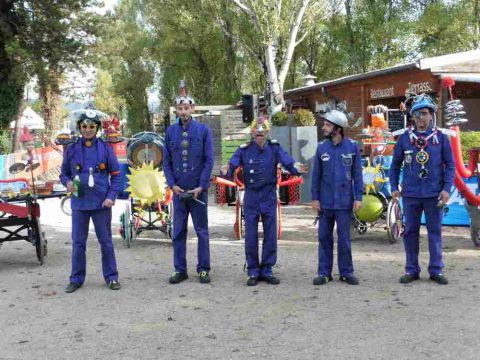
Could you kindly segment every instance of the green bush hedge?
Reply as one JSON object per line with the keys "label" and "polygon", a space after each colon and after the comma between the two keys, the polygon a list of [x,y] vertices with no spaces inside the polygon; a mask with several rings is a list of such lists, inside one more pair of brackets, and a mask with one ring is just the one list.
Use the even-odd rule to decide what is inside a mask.
{"label": "green bush hedge", "polygon": [[274,114],[271,119],[272,125],[277,126],[287,126],[288,116],[286,113],[282,112],[278,112]]}
{"label": "green bush hedge", "polygon": [[461,132],[460,137],[462,148],[462,152],[463,158],[465,163],[468,163],[469,159],[469,149],[473,147],[480,147],[480,131],[464,131],[466,132]]}
{"label": "green bush hedge", "polygon": [[12,147],[12,140],[8,131],[3,131],[5,132],[0,132],[0,154],[7,154],[11,153]]}
{"label": "green bush hedge", "polygon": [[295,117],[295,121],[298,127],[299,126],[314,126],[316,122],[315,118],[313,114],[310,110],[304,109],[299,109],[296,114]]}

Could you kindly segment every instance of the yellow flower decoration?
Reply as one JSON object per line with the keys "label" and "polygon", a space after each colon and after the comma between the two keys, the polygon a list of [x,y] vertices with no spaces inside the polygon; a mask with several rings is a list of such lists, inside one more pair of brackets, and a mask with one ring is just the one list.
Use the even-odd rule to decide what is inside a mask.
{"label": "yellow flower decoration", "polygon": [[362,174],[363,180],[365,187],[365,191],[367,195],[369,194],[371,189],[375,194],[377,192],[375,184],[376,182],[380,182],[381,183],[386,182],[386,180],[383,176],[379,176],[379,174],[381,174],[380,170],[381,166],[380,162],[376,167],[372,167],[370,161],[369,157],[367,160],[368,164],[367,167],[363,168],[363,172]]}
{"label": "yellow flower decoration", "polygon": [[142,204],[150,204],[159,201],[163,201],[165,197],[166,185],[166,181],[163,173],[153,167],[153,161],[148,164],[143,163],[142,166],[136,169],[131,167],[129,168],[131,173],[127,177],[129,180],[129,187],[125,190],[131,193],[130,196],[135,199],[139,200]]}

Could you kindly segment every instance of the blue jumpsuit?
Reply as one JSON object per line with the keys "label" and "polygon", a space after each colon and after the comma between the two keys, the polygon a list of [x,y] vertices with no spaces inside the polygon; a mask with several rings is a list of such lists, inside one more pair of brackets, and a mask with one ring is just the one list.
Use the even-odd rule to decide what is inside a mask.
{"label": "blue jumpsuit", "polygon": [[[206,204],[208,203],[208,191],[213,165],[213,147],[211,131],[207,126],[198,122],[193,117],[187,128],[179,121],[168,128],[165,135],[165,141],[163,167],[168,186],[172,188],[176,185],[186,191],[201,187],[203,190],[198,199]],[[210,271],[209,235],[208,228],[208,207],[195,201],[184,201],[175,194],[173,195],[174,213],[173,234],[172,238],[174,253],[174,267],[176,272],[187,273],[186,246],[189,213],[191,215],[194,227],[198,237],[198,244],[197,253],[198,261],[196,269],[198,274],[202,271]]]}
{"label": "blue jumpsuit", "polygon": [[[272,268],[276,263],[277,253],[277,168],[280,162],[292,175],[301,175],[294,166],[295,160],[287,154],[275,140],[267,140],[263,148],[258,145],[253,141],[247,144],[241,145],[232,156],[229,162],[227,177],[233,177],[236,167],[243,166],[243,174],[245,189],[243,206],[245,219],[245,247],[248,275],[255,278],[272,275]],[[260,216],[262,218],[264,233],[264,239],[262,249],[262,259],[259,263],[258,234],[258,224]]]}
{"label": "blue jumpsuit", "polygon": [[335,221],[337,225],[338,247],[337,251],[339,272],[341,276],[347,277],[352,275],[354,271],[352,261],[350,233],[350,226],[352,219],[352,211],[354,199],[361,202],[363,194],[363,186],[361,162],[359,150],[357,144],[349,138],[343,138],[341,142],[336,145],[329,139],[323,141],[318,144],[313,166],[312,183],[312,200],[319,200],[321,209],[319,215],[319,253],[318,276],[331,276],[333,265],[333,232]]}
{"label": "blue jumpsuit", "polygon": [[[428,171],[426,179],[421,179],[418,175],[421,169],[421,164],[416,161],[416,157],[420,149],[410,142],[409,133],[405,133],[400,136],[395,147],[390,172],[391,191],[398,191],[400,173],[403,162],[403,181],[402,185],[403,208],[405,219],[405,230],[403,238],[406,255],[406,274],[418,274],[421,270],[418,262],[420,221],[424,211],[428,236],[430,259],[428,270],[431,276],[440,274],[444,265],[442,259],[442,246],[441,231],[443,210],[437,207],[439,194],[443,190],[450,193],[455,174],[455,165],[448,136],[439,132],[438,136],[439,144],[433,144],[431,137],[425,150],[429,155],[429,159],[425,166]],[[428,136],[433,132],[430,127],[423,136]],[[420,135],[416,130],[413,134]]]}
{"label": "blue jumpsuit", "polygon": [[[84,284],[86,272],[86,243],[88,235],[90,218],[92,219],[102,254],[102,269],[104,278],[107,283],[118,280],[118,274],[112,238],[111,222],[112,216],[112,209],[102,207],[103,201],[108,198],[114,201],[121,189],[121,182],[118,162],[112,148],[100,139],[93,139],[91,147],[85,146],[85,139],[81,138],[78,142],[69,146],[65,153],[61,169],[60,180],[64,186],[78,175],[80,179],[80,197],[72,196],[71,200],[72,216],[72,270],[70,278],[70,283]],[[89,168],[93,168],[94,187],[88,187]]]}

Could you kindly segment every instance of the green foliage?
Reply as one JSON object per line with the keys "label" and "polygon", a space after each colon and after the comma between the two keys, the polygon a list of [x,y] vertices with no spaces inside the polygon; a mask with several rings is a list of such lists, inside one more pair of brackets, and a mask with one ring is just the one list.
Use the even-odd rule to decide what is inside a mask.
{"label": "green foliage", "polygon": [[272,125],[277,126],[283,126],[287,125],[288,117],[288,115],[284,112],[278,112],[274,114],[271,119]]}
{"label": "green foliage", "polygon": [[462,155],[465,163],[469,163],[469,149],[473,148],[477,148],[480,147],[480,131],[467,131],[461,133],[461,137],[460,137],[462,149]]}
{"label": "green foliage", "polygon": [[12,140],[9,131],[0,131],[0,154],[7,154],[11,153],[12,147]]}
{"label": "green foliage", "polygon": [[96,84],[94,94],[95,104],[96,108],[106,113],[118,113],[124,104],[124,100],[116,93],[113,84],[112,77],[108,71],[103,70],[99,70],[97,74]]}
{"label": "green foliage", "polygon": [[310,110],[304,109],[299,109],[295,115],[295,123],[299,126],[314,126],[316,122],[315,118],[313,114]]}

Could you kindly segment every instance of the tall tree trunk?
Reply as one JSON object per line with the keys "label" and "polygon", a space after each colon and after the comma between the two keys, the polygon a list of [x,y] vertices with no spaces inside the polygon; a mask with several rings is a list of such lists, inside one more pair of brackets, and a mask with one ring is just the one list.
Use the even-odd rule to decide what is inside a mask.
{"label": "tall tree trunk", "polygon": [[39,90],[39,98],[42,103],[41,109],[44,120],[45,130],[45,135],[50,141],[54,137],[54,133],[58,126],[57,122],[57,115],[60,102],[60,93],[58,81],[59,76],[55,69],[50,69],[48,72],[48,77],[46,78],[39,76],[38,80]]}
{"label": "tall tree trunk", "polygon": [[349,43],[351,51],[352,64],[356,73],[360,72],[361,70],[360,64],[357,51],[357,45],[356,43],[352,25],[352,4],[353,0],[345,0],[346,18],[346,22],[348,34]]}
{"label": "tall tree trunk", "polygon": [[474,0],[474,18],[473,16],[474,22],[474,43],[473,41],[474,48],[478,48],[480,44],[480,11],[479,0]]}

